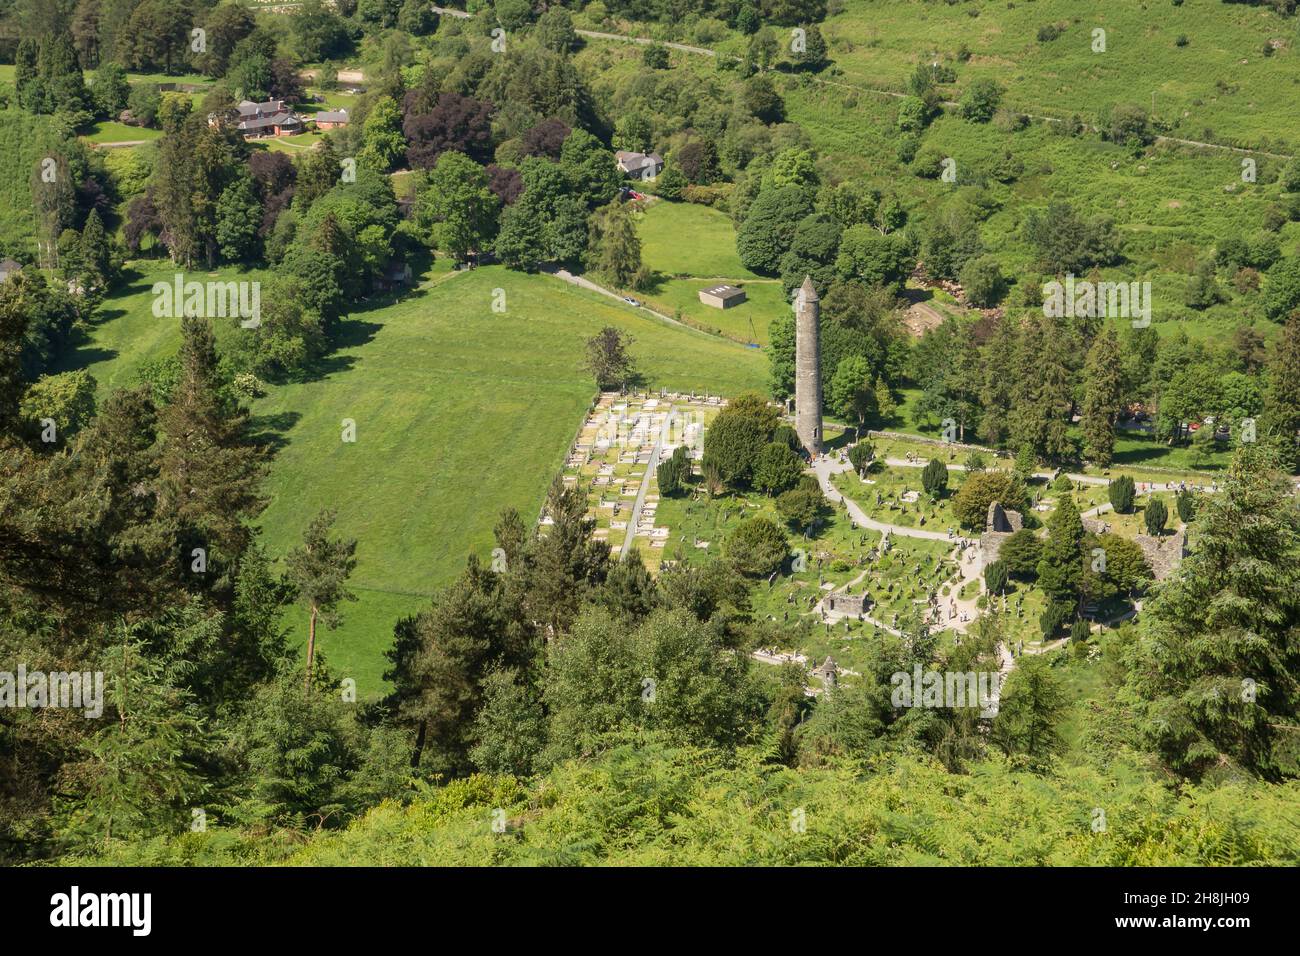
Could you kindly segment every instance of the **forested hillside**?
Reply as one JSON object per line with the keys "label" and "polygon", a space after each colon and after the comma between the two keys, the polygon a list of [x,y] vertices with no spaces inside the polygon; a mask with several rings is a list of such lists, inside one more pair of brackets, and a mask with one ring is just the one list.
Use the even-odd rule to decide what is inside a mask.
{"label": "forested hillside", "polygon": [[396,0],[0,0],[0,680],[0,862],[22,864],[1295,865],[1300,835],[1300,148],[1296,4],[1176,0],[1106,4],[973,0]]}

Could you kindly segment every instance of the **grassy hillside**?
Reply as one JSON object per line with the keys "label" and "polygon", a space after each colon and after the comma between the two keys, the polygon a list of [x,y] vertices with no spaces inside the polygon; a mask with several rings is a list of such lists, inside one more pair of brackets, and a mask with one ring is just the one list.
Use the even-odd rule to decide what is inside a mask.
{"label": "grassy hillside", "polygon": [[[1249,238],[1261,230],[1267,209],[1284,201],[1277,179],[1283,161],[1256,155],[1256,182],[1242,181],[1242,154],[1166,143],[1138,156],[1093,134],[1069,138],[1041,121],[1014,132],[961,119],[951,110],[936,118],[921,139],[920,150],[956,160],[958,185],[922,176],[898,159],[899,135],[894,122],[900,100],[847,86],[839,77],[822,84],[807,78],[778,78],[788,119],[800,125],[819,154],[823,181],[861,180],[898,196],[909,212],[909,222],[923,234],[928,221],[957,195],[983,195],[994,207],[980,231],[984,245],[1014,282],[1036,284],[1041,280],[1022,228],[1027,213],[1063,199],[1085,216],[1105,215],[1114,220],[1128,259],[1100,272],[1103,280],[1152,282],[1153,324],[1165,335],[1182,330],[1194,338],[1219,338],[1245,321],[1272,338],[1277,328],[1260,315],[1258,294],[1244,295],[1223,282],[1224,301],[1198,313],[1184,305],[1186,288],[1199,262],[1225,237]],[[735,338],[765,343],[768,323],[785,306],[783,300],[749,284],[750,305],[724,312],[697,305],[698,281],[671,276],[748,278],[735,255],[735,238],[725,213],[684,203],[658,202],[646,211],[639,226],[645,264],[667,277],[645,295],[648,301]],[[634,45],[593,44],[602,64],[615,73],[639,55]],[[1019,164],[1018,175],[1008,184],[990,178],[982,188],[970,185],[1009,151]],[[708,57],[674,54],[673,67],[709,78],[716,70]],[[1277,236],[1284,256],[1300,253],[1300,222],[1283,224]],[[922,7],[934,16],[961,8],[934,4],[901,5]],[[962,83],[975,61],[954,65]],[[911,65],[902,65],[894,86],[900,86]],[[1022,298],[1015,288],[1006,303],[1013,308]],[[1260,18],[1278,19],[1266,11],[1251,7]],[[1086,95],[1074,99],[1086,115]],[[1294,128],[1288,118],[1277,129]]]}
{"label": "grassy hillside", "polygon": [[[358,567],[352,583],[361,600],[343,607],[343,627],[322,637],[323,652],[342,675],[355,677],[363,698],[379,692],[382,658],[396,618],[424,606],[430,593],[456,575],[470,550],[488,555],[492,527],[502,509],[512,505],[533,519],[595,392],[590,376],[582,368],[585,340],[607,323],[628,330],[635,340],[632,351],[649,385],[730,393],[764,385],[767,364],[761,355],[729,341],[668,325],[630,308],[545,276],[531,276],[493,267],[445,278],[395,304],[353,314],[342,326],[341,345],[311,381],[274,388],[253,406],[258,427],[277,435],[281,446],[264,490],[270,503],[261,520],[264,544],[277,557],[296,545],[312,516],[322,507],[337,508],[339,531],[358,538]],[[155,263],[105,306],[90,339],[66,366],[90,368],[103,390],[130,384],[141,362],[174,353],[179,343],[178,322],[152,316],[150,285],[174,270]],[[356,421],[356,443],[341,441],[343,419]],[[494,314],[491,307],[495,289],[504,290],[507,312]],[[305,629],[294,613],[295,630]]]}
{"label": "grassy hillside", "polygon": [[[1112,103],[1139,103],[1172,128],[1169,135],[1291,152],[1300,147],[1290,104],[1300,83],[1295,19],[1281,17],[1266,6],[1210,0],[1129,0],[1086,10],[1075,0],[992,3],[928,0],[842,0],[839,11],[820,24],[837,82],[859,88],[899,91],[917,63],[945,62],[958,68],[958,83],[949,92],[955,100],[972,81],[991,78],[1006,88],[1008,105],[1023,112],[1056,117],[1078,114],[1091,122]],[[748,38],[733,34],[705,45],[735,56],[743,56]],[[695,42],[687,30],[658,31],[650,24],[629,24],[623,32],[642,35],[656,33]],[[1093,52],[1093,29],[1105,29],[1105,52]],[[959,51],[970,56],[960,63]]]}
{"label": "grassy hillside", "polygon": [[[829,20],[827,34],[833,57],[848,80],[871,85],[898,84],[917,62],[953,57],[963,44],[972,55],[960,71],[961,86],[988,77],[1008,88],[1008,101],[1018,109],[1052,115],[1086,114],[1117,102],[1136,102],[1150,108],[1154,92],[1155,115],[1173,124],[1175,135],[1193,139],[1219,137],[1235,140],[1297,144],[1290,104],[1300,86],[1295,23],[1261,6],[1194,0],[1176,5],[1167,0],[1127,1],[1084,11],[1074,0],[1038,0],[1032,3],[934,3],[921,0],[845,0],[845,12]],[[1051,24],[1065,29],[1055,40],[1038,40],[1039,29]],[[1093,29],[1105,29],[1105,52],[1093,52]],[[1270,57],[1261,52],[1268,41],[1281,43]]]}

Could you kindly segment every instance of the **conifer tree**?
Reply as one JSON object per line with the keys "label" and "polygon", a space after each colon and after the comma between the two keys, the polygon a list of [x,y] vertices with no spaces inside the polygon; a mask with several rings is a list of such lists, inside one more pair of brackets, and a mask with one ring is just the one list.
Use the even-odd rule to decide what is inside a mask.
{"label": "conifer tree", "polygon": [[1113,458],[1115,439],[1114,427],[1122,402],[1122,366],[1118,340],[1113,330],[1108,328],[1096,337],[1088,354],[1084,372],[1084,395],[1081,412],[1081,428],[1084,440],[1084,455],[1101,467],[1107,467]]}
{"label": "conifer tree", "polygon": [[996,447],[1004,446],[1008,434],[1011,398],[1012,366],[1014,355],[1015,330],[1010,318],[1004,315],[999,321],[993,337],[983,351],[985,372],[980,397],[982,411],[978,431],[981,440]]}
{"label": "conifer tree", "polygon": [[200,753],[210,743],[203,720],[185,689],[170,685],[159,663],[149,657],[144,646],[125,628],[120,638],[112,640],[105,655],[104,721],[96,721],[102,729],[80,743],[78,756],[63,769],[64,781],[75,782],[75,795],[66,804],[64,826],[66,834],[88,842],[149,836],[159,832],[176,831],[188,820],[190,807],[200,803],[208,788],[199,769]]}
{"label": "conifer tree", "polygon": [[1287,477],[1277,466],[1276,452],[1266,447],[1246,445],[1236,454],[1221,493],[1204,497],[1197,523],[1196,547],[1147,607],[1150,628],[1142,637],[1129,670],[1131,685],[1144,703],[1142,731],[1170,768],[1194,778],[1234,763],[1268,779],[1300,775],[1294,743],[1300,728],[1300,689],[1294,677],[1300,670],[1300,583],[1300,518]]}
{"label": "conifer tree", "polygon": [[1048,522],[1048,534],[1038,566],[1038,583],[1054,604],[1075,605],[1079,598],[1083,574],[1082,542],[1084,537],[1084,529],[1079,512],[1071,494],[1062,494],[1056,508]]}
{"label": "conifer tree", "polygon": [[1168,519],[1168,511],[1163,501],[1157,498],[1152,498],[1147,504],[1143,512],[1144,524],[1149,535],[1158,535],[1163,531]]}
{"label": "conifer tree", "polygon": [[1053,757],[1065,748],[1058,727],[1068,703],[1059,678],[1054,675],[1047,660],[1042,657],[1021,656],[1016,669],[1008,679],[999,701],[999,710],[994,722],[993,739],[1010,756],[1024,761],[1030,769],[1041,772],[1049,768]]}
{"label": "conifer tree", "polygon": [[632,216],[626,205],[616,200],[594,214],[592,230],[592,248],[589,252],[589,260],[594,270],[606,277],[615,287],[626,288],[631,286],[635,277],[642,267],[641,245]]}
{"label": "conifer tree", "polygon": [[80,238],[80,250],[83,272],[80,284],[87,290],[103,290],[110,281],[111,250],[98,212],[92,209],[88,216]]}
{"label": "conifer tree", "polygon": [[536,620],[546,625],[551,639],[566,630],[575,618],[584,596],[604,579],[609,559],[609,546],[590,537],[596,521],[587,515],[585,494],[577,487],[566,487],[558,476],[548,492],[545,510],[552,522],[532,550],[529,578],[528,604]]}
{"label": "conifer tree", "polygon": [[229,563],[237,561],[254,534],[247,521],[264,507],[257,490],[265,469],[265,452],[246,438],[248,412],[225,398],[212,327],[208,319],[189,317],[182,320],[181,377],[169,403],[159,415],[162,443],[159,480],[159,511],[174,520],[181,548],[187,559],[193,547],[206,548],[210,567],[217,556]]}
{"label": "conifer tree", "polygon": [[419,645],[406,661],[400,683],[412,690],[400,704],[399,720],[417,728],[417,751],[413,762],[428,760],[437,772],[464,773],[472,769],[469,754],[475,742],[474,721],[485,699],[486,683],[493,670],[524,668],[530,664],[535,652],[530,629],[525,626],[518,604],[506,602],[505,582],[472,553],[460,578],[437,595],[431,605],[415,619],[413,636]]}
{"label": "conifer tree", "polygon": [[1300,309],[1290,315],[1269,359],[1267,369],[1267,385],[1259,429],[1260,437],[1276,443],[1280,451],[1281,465],[1292,473],[1300,473],[1300,401]]}
{"label": "conifer tree", "polygon": [[1067,352],[1065,329],[1046,316],[1024,323],[1017,339],[1012,383],[1010,388],[1009,441],[1013,447],[1029,446],[1038,456],[1050,460],[1059,460],[1069,454],[1071,447],[1067,433],[1068,416],[1072,406],[1073,380],[1063,358]]}

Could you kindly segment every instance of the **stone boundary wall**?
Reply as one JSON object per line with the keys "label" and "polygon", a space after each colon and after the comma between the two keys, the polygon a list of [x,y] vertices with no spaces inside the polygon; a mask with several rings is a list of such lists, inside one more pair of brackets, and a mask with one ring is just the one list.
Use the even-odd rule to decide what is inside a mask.
{"label": "stone boundary wall", "polygon": [[978,445],[946,441],[910,434],[884,430],[871,430],[866,432],[867,437],[889,439],[914,442],[926,445],[964,451],[977,451],[1000,458],[1012,458],[1009,452],[1001,451]]}

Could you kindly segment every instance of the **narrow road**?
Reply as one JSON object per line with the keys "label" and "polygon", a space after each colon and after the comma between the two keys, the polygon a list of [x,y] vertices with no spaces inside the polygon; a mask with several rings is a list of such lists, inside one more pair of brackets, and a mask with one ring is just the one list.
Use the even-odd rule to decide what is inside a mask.
{"label": "narrow road", "polygon": [[[642,304],[634,305],[626,301],[624,296],[582,276],[576,275],[562,268],[543,268],[543,274],[549,274],[570,284],[614,299],[632,308],[648,313],[662,321],[674,326],[715,340],[732,341],[723,337],[713,335],[688,325],[674,318]],[[741,343],[734,343],[739,347],[746,347]]]}

